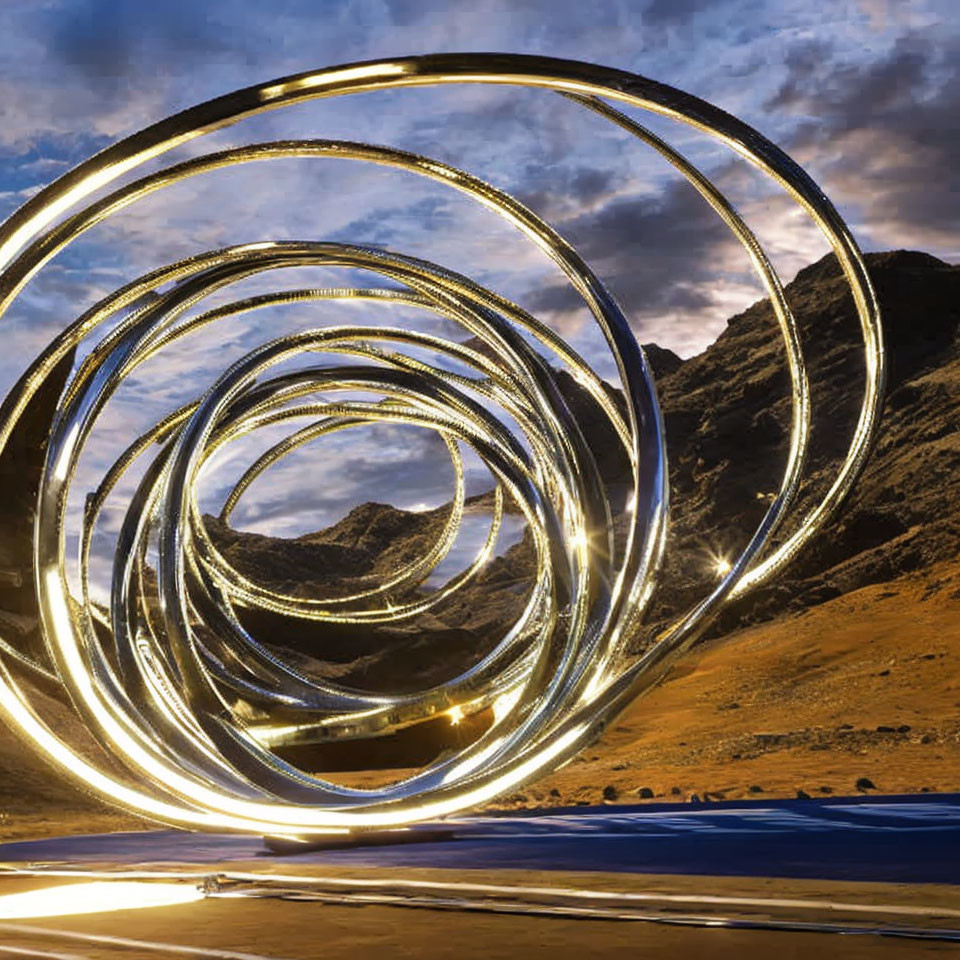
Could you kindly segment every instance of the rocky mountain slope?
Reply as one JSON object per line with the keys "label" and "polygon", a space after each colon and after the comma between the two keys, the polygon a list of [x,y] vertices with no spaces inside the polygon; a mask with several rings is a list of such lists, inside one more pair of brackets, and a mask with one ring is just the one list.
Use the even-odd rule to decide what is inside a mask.
{"label": "rocky mountain slope", "polygon": [[[854,492],[828,533],[802,554],[778,582],[750,598],[724,622],[723,629],[813,605],[823,600],[955,557],[960,545],[960,417],[960,269],[921,253],[900,251],[866,256],[881,305],[890,367],[886,406],[878,446]],[[698,536],[722,550],[738,546],[765,506],[763,495],[772,489],[783,460],[789,417],[786,383],[769,304],[761,301],[733,319],[714,345],[663,380],[663,401],[671,444],[672,484],[680,511],[677,538],[692,550]],[[812,473],[800,505],[814,503],[829,483],[830,471],[849,440],[859,399],[861,362],[852,302],[832,255],[801,271],[786,292],[802,328],[813,392]]]}

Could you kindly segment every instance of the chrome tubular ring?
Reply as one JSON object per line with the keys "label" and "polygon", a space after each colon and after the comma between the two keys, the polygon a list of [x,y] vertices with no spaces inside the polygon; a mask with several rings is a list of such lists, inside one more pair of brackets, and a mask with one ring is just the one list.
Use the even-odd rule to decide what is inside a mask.
{"label": "chrome tubular ring", "polygon": [[[81,343],[93,346],[70,374],[53,418],[37,503],[33,563],[47,661],[43,664],[0,636],[0,704],[7,719],[33,747],[92,792],[149,818],[190,828],[304,836],[394,826],[447,815],[493,799],[569,760],[690,645],[725,604],[774,576],[815,536],[846,495],[869,453],[879,417],[885,366],[878,309],[861,255],[840,216],[804,171],[752,128],[703,101],[643,77],[586,63],[516,55],[445,54],[337,66],[239,90],[165,119],[104,150],[33,197],[0,228],[0,313],[5,313],[42,266],[94,225],[168,185],[227,166],[296,157],[348,159],[410,172],[460,192],[505,219],[561,269],[598,325],[617,364],[626,404],[618,406],[589,364],[548,327],[501,295],[441,266],[399,253],[344,243],[264,240],[207,252],[155,270],[103,298],[50,344],[6,398],[0,416],[1,451],[33,397]],[[744,550],[708,596],[634,651],[658,579],[668,516],[668,477],[663,426],[652,372],[617,302],[572,246],[522,203],[458,168],[398,149],[330,139],[271,142],[202,154],[131,181],[127,175],[173,148],[252,115],[307,100],[390,89],[467,83],[538,87],[572,100],[652,147],[697,189],[746,250],[769,296],[782,334],[792,387],[793,422],[780,488]],[[287,423],[291,432],[239,478],[225,510],[267,466],[316,437],[378,421],[435,430],[447,445],[457,480],[448,516],[433,548],[383,581],[346,596],[304,599],[254,583],[231,566],[206,531],[197,502],[198,479],[217,451],[263,427]],[[862,329],[866,375],[861,411],[848,451],[822,500],[775,545],[770,540],[794,505],[808,442],[811,403],[797,328],[774,269],[750,230],[715,185],[680,154],[613,104],[667,116],[713,136],[777,182],[809,216],[832,247],[853,294]],[[379,695],[302,675],[247,632],[236,611],[249,607],[323,623],[387,623],[420,614],[467,583],[490,557],[507,501],[527,522],[538,574],[518,621],[480,661],[446,683],[415,693]],[[73,575],[67,553],[67,503],[85,441],[120,383],[148,359],[201,329],[292,298],[335,305],[350,300],[430,311],[451,320],[464,335],[458,341],[389,326],[330,325],[261,344],[131,444],[87,500]],[[393,785],[352,789],[297,769],[272,750],[285,730],[331,739],[375,737],[453,710],[469,713],[491,708],[495,722],[470,744]],[[614,545],[611,501],[583,430],[558,386],[556,369],[571,373],[609,422],[631,471],[631,520],[625,543]],[[450,550],[464,512],[463,448],[475,450],[497,482],[490,531],[478,559],[434,593],[412,591]],[[90,601],[87,564],[97,515],[127,469],[147,459],[115,546],[109,611]],[[383,279],[384,286],[286,291],[204,307],[204,299],[248,277],[300,266],[366,271]],[[31,698],[29,680],[41,675],[63,686],[80,718],[127,773],[94,762],[55,733]],[[151,543],[158,549],[155,570],[146,562]]]}

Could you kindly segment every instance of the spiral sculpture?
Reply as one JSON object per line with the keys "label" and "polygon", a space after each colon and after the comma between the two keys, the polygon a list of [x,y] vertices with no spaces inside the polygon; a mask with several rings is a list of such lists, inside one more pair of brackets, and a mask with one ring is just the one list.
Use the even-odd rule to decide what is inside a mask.
{"label": "spiral sculpture", "polygon": [[[726,603],[772,577],[819,531],[860,472],[876,429],[885,377],[878,309],[861,256],[843,220],[805,172],[755,130],[705,102],[640,76],[584,63],[527,56],[448,54],[337,66],[247,88],[194,107],[132,135],[79,166],[33,197],[0,228],[0,313],[4,313],[43,265],[96,223],[166,186],[215,169],[284,157],[345,158],[412,172],[462,193],[498,214],[553,260],[588,307],[616,360],[627,403],[619,408],[584,359],[546,326],[500,295],[432,262],[364,246],[319,241],[246,243],[160,267],[109,295],[65,329],[32,363],[0,411],[0,451],[7,443],[31,400],[80,343],[94,344],[68,378],[53,415],[36,508],[32,563],[45,652],[41,659],[5,637],[0,644],[0,702],[9,724],[58,767],[107,800],[159,821],[194,828],[304,836],[402,825],[480,804],[568,761],[685,650]],[[459,82],[539,87],[576,101],[660,153],[698,190],[746,250],[769,296],[783,337],[792,387],[792,431],[780,488],[746,547],[709,595],[630,656],[656,585],[669,512],[664,429],[651,370],[614,298],[569,243],[520,202],[463,171],[423,156],[363,143],[317,140],[270,142],[196,156],[103,193],[114,181],[169,150],[242,118],[305,100]],[[442,533],[426,555],[350,596],[303,599],[261,586],[233,568],[211,539],[197,506],[197,479],[214,452],[267,425],[289,424],[289,433],[238,480],[227,508],[266,467],[313,438],[373,422],[410,424],[439,433],[449,449],[458,482]],[[834,250],[854,296],[865,346],[866,382],[856,433],[827,493],[777,544],[770,541],[794,503],[807,446],[810,416],[807,380],[796,325],[775,272],[754,236],[717,188],[669,145],[612,106],[612,101],[671,117],[708,133],[772,177],[815,222]],[[470,580],[491,552],[507,497],[523,512],[538,566],[534,587],[517,622],[479,662],[444,684],[412,694],[377,695],[305,676],[245,630],[237,610],[255,608],[318,623],[385,623],[420,613]],[[145,361],[197,330],[291,298],[332,303],[353,300],[428,310],[452,320],[465,335],[460,342],[393,327],[325,326],[262,344],[131,444],[86,501],[74,566],[67,563],[66,504],[84,443],[118,385]],[[356,739],[380,735],[452,710],[466,714],[493,706],[496,722],[472,743],[394,785],[354,790],[302,772],[270,749],[285,738]],[[625,545],[614,550],[609,497],[585,435],[558,388],[555,366],[572,373],[610,422],[632,470],[632,520]],[[433,594],[415,590],[450,548],[464,511],[463,445],[477,452],[498,482],[490,534],[477,560]],[[241,279],[297,265],[364,269],[390,282],[382,288],[286,291],[193,310]],[[91,602],[87,579],[92,529],[106,498],[133,463],[148,460],[117,539],[108,610]],[[22,679],[56,682],[102,746],[123,764],[98,764],[57,736],[42,716]],[[277,372],[285,360],[315,355],[318,362]],[[429,363],[407,352],[413,347],[456,363]],[[158,548],[155,572],[145,559],[151,542]]]}

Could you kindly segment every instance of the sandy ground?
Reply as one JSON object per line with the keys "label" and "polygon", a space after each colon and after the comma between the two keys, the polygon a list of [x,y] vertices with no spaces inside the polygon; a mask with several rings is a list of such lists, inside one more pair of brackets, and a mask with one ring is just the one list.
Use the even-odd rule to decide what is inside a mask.
{"label": "sandy ground", "polygon": [[[679,663],[665,682],[629,707],[603,738],[560,771],[493,805],[506,808],[622,802],[781,798],[854,795],[865,793],[904,794],[960,789],[960,563],[938,565],[917,576],[864,588],[795,616],[748,629],[698,647]],[[383,773],[341,775],[342,780],[360,785],[385,780]]]}
{"label": "sandy ground", "polygon": [[[178,944],[257,953],[261,956],[289,960],[368,960],[377,956],[460,960],[551,956],[555,960],[580,960],[585,957],[632,958],[651,956],[690,958],[709,956],[715,960],[765,960],[775,954],[780,960],[805,960],[812,956],[850,960],[907,960],[957,954],[952,945],[883,939],[755,931],[686,929],[661,925],[469,914],[376,907],[321,907],[271,901],[258,903],[206,902],[126,916],[72,918],[68,921],[33,921],[30,925],[166,944]],[[175,955],[153,949],[140,954],[135,946],[125,949],[33,933],[21,937],[7,931],[5,947],[52,951],[79,950],[89,960]]]}
{"label": "sandy ground", "polygon": [[814,797],[875,791],[857,782],[866,777],[878,792],[889,794],[960,791],[960,563],[927,570],[924,576],[865,588],[817,607],[797,617],[749,629],[695,651],[663,685],[632,705],[599,745],[527,792],[527,801],[550,802],[552,789],[575,801],[598,802],[611,786],[619,799],[634,803],[645,786],[659,799],[703,798],[794,797],[799,789]]}

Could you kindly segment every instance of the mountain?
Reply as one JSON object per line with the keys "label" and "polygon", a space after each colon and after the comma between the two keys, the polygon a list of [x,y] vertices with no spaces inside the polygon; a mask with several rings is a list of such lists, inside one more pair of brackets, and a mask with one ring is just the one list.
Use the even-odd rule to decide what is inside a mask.
{"label": "mountain", "polygon": [[[960,510],[960,269],[921,252],[897,251],[866,256],[882,309],[890,371],[879,441],[864,474],[838,516],[778,579],[728,608],[675,675],[636,706],[596,749],[516,802],[599,801],[598,782],[638,799],[630,781],[642,767],[665,771],[673,754],[673,783],[656,787],[655,797],[718,792],[731,766],[756,767],[765,790],[791,794],[798,778],[812,789],[852,791],[859,780],[849,770],[887,769],[887,789],[916,790],[960,783],[960,759],[951,693],[955,653],[941,629],[960,605]],[[668,437],[672,516],[665,566],[646,634],[635,639],[638,647],[715,583],[715,557],[735,555],[764,514],[785,460],[791,411],[783,348],[771,306],[764,299],[731,319],[715,344],[687,362],[648,344],[661,398]],[[292,643],[298,651],[336,660],[340,679],[363,686],[421,686],[477,660],[520,609],[533,568],[529,542],[521,541],[494,562],[484,575],[431,615],[385,631],[316,631],[314,644]],[[836,260],[830,255],[801,271],[786,291],[802,332],[814,404],[811,448],[798,510],[809,509],[826,490],[854,427],[863,380],[858,320]],[[402,521],[411,543],[436,528],[445,511],[411,515],[382,504],[362,504],[330,530],[302,539],[347,547],[362,542],[372,556],[386,557],[400,548],[392,535]],[[626,466],[593,402],[570,376],[560,375],[560,388],[590,437],[604,478],[612,490],[622,490]],[[226,534],[210,521],[214,537],[226,536],[240,570],[280,587],[271,571],[286,570],[297,541],[254,541],[267,553],[247,554],[247,534]],[[826,757],[839,766],[819,774],[826,783],[810,786],[809,765]],[[746,672],[741,659],[753,647],[757,664]],[[749,795],[750,782],[723,795]],[[704,770],[699,788],[683,779]],[[614,521],[621,532],[628,519],[622,512]],[[786,703],[795,712],[775,720]],[[870,636],[874,620],[887,627]]]}
{"label": "mountain", "polygon": [[[960,342],[960,269],[921,252],[895,251],[865,257],[881,304],[890,373],[879,442],[850,499],[824,533],[774,583],[747,598],[720,621],[723,631],[816,603],[956,556],[960,545],[960,418]],[[763,300],[733,318],[715,344],[661,381],[669,447],[676,544],[665,571],[671,586],[664,605],[672,608],[695,594],[703,579],[691,575],[684,562],[703,542],[722,554],[740,548],[766,508],[784,462],[790,418],[787,376],[770,304]],[[801,329],[811,383],[814,411],[808,481],[800,498],[799,508],[812,506],[824,492],[852,433],[862,388],[862,362],[853,302],[832,254],[800,272],[786,290]]]}

